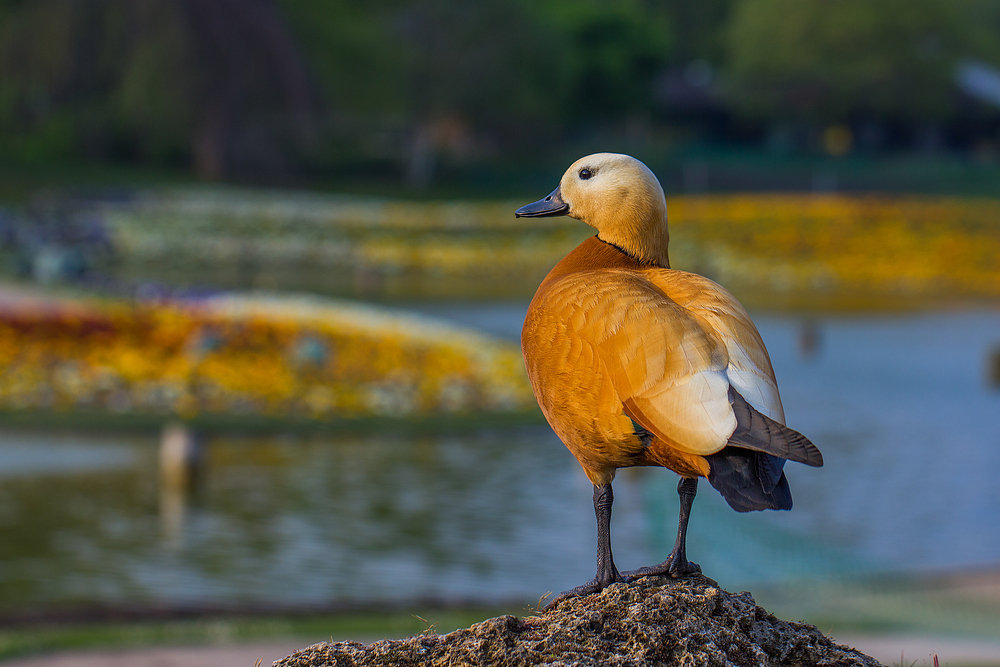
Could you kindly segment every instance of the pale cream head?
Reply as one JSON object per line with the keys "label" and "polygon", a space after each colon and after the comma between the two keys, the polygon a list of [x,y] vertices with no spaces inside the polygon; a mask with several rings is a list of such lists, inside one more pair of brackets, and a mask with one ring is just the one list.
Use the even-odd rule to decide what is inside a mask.
{"label": "pale cream head", "polygon": [[597,153],[577,160],[565,173],[560,182],[560,196],[569,207],[566,214],[595,228],[599,239],[616,246],[641,262],[669,267],[668,252],[669,239],[665,198],[661,185],[649,168],[639,160],[625,154]]}

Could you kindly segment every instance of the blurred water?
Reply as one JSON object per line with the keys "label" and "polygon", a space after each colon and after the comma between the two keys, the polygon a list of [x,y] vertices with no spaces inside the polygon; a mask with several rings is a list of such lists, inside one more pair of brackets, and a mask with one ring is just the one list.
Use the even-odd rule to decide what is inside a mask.
{"label": "blurred water", "polygon": [[[588,483],[578,475],[571,457],[545,428],[534,427],[457,436],[353,435],[312,437],[210,438],[201,488],[180,504],[158,489],[156,438],[109,439],[95,448],[95,462],[76,472],[60,466],[41,472],[43,463],[77,446],[73,436],[39,438],[34,444],[37,465],[8,466],[8,461],[24,461],[29,434],[3,434],[0,464],[7,472],[0,485],[0,602],[3,606],[74,601],[133,602],[248,602],[266,600],[302,603],[430,598],[482,600],[538,598],[546,581],[571,582],[565,562],[592,561],[589,540],[574,538],[592,533]],[[642,530],[634,525],[629,532],[638,539]]]}
{"label": "blurred water", "polygon": [[1000,564],[1000,439],[1000,388],[989,386],[987,358],[1000,347],[1000,312],[958,312],[887,317],[833,318],[819,323],[822,341],[818,355],[812,360],[795,354],[796,320],[763,318],[759,327],[771,351],[789,425],[809,434],[827,454],[825,468],[795,470],[794,489],[800,510],[791,512],[787,522],[798,530],[818,534],[889,569],[913,569]]}
{"label": "blurred water", "polygon": [[[0,433],[0,608],[81,602],[132,603],[317,603],[428,598],[459,600],[536,599],[545,592],[566,589],[594,576],[595,532],[589,484],[570,454],[544,426],[431,436],[386,434],[209,438],[204,480],[191,498],[158,488],[156,438]],[[796,506],[792,512],[736,514],[704,483],[692,516],[689,556],[727,587],[867,571],[901,571],[1000,564],[1000,435],[1000,392],[987,386],[986,357],[1000,341],[1000,312],[943,312],[900,316],[820,318],[813,323],[818,344],[811,355],[801,352],[803,321],[789,317],[755,317],[772,355],[790,425],[808,434],[824,450],[825,468],[787,465]],[[672,542],[676,512],[675,475],[664,470],[622,470],[616,482],[613,533],[616,561],[625,570],[663,560]],[[518,335],[525,303],[479,307],[424,306],[422,310],[508,336]]]}
{"label": "blurred water", "polygon": [[[772,358],[789,426],[806,434],[824,451],[825,467],[816,469],[791,463],[786,467],[795,500],[794,511],[735,514],[709,485],[702,483],[690,529],[690,557],[721,582],[735,586],[799,576],[835,575],[860,571],[906,571],[1000,565],[1000,405],[1000,387],[992,387],[988,377],[989,357],[1000,350],[1000,312],[974,310],[889,315],[796,317],[753,315]],[[657,559],[671,548],[677,503],[673,476],[652,474],[643,485],[647,531]],[[423,306],[422,311],[515,339],[519,337],[526,304],[511,303],[492,306]]]}

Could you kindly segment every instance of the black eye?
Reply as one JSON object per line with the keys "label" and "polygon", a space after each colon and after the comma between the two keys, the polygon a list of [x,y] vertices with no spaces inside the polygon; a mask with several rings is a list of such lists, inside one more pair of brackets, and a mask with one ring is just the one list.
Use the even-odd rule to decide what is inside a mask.
{"label": "black eye", "polygon": [[580,179],[585,180],[589,179],[593,176],[593,172],[588,168],[584,168],[579,171],[579,175]]}

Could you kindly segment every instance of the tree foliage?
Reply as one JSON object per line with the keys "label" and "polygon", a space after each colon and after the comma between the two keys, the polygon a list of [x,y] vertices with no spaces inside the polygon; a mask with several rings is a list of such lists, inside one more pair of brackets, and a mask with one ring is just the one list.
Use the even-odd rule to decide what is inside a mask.
{"label": "tree foliage", "polygon": [[38,158],[83,157],[165,163],[190,161],[203,175],[279,171],[290,164],[295,148],[304,144],[317,108],[310,81],[293,40],[270,5],[262,0],[169,1],[155,0],[23,0],[0,8],[0,118],[7,136],[15,137],[7,149]]}
{"label": "tree foliage", "polygon": [[551,143],[635,118],[656,118],[666,95],[661,81],[675,81],[694,60],[705,71],[722,71],[722,100],[733,110],[760,121],[785,120],[825,123],[863,116],[918,122],[955,118],[954,67],[961,58],[977,58],[1000,66],[1000,1],[982,0],[605,0],[211,0],[0,0],[0,153],[24,159],[94,159],[190,167],[208,177],[282,177],[306,169],[365,161],[397,164],[416,184],[427,180],[440,156],[493,155],[545,139]]}
{"label": "tree foliage", "polygon": [[550,80],[557,83],[562,81],[569,91],[562,113],[570,118],[590,120],[615,118],[631,111],[649,110],[653,103],[651,81],[671,59],[671,25],[669,15],[655,4],[628,0],[612,2],[587,1],[570,3],[563,0],[542,0],[534,6],[537,14],[548,22],[548,38],[557,43],[563,56],[563,68],[550,70]]}
{"label": "tree foliage", "polygon": [[465,4],[450,0],[384,0],[376,3],[346,2],[334,13],[326,3],[307,0],[281,0],[337,111],[396,114],[415,120],[458,116],[470,124],[502,130],[527,123],[544,123],[557,119],[606,119],[650,102],[649,81],[670,58],[669,24],[664,14],[633,0],[569,2],[565,0],[486,0]]}
{"label": "tree foliage", "polygon": [[957,59],[988,52],[986,35],[972,18],[971,3],[961,0],[837,0],[740,0],[735,6],[727,30],[728,58],[727,69],[732,103],[743,112],[761,117],[824,120],[842,119],[853,113],[905,119],[942,119],[953,109],[952,77]]}
{"label": "tree foliage", "polygon": [[339,0],[217,0],[3,0],[0,11],[0,124],[14,140],[8,150],[41,157],[90,157],[163,163],[191,161],[206,176],[281,169],[310,146],[328,146],[337,133],[367,143],[386,130],[404,138],[396,143],[401,159],[423,135],[436,145],[476,134],[506,143],[547,132],[557,134],[563,122],[604,122],[651,105],[650,81],[670,58],[668,15],[639,0],[575,1],[482,0],[471,4],[446,0]]}

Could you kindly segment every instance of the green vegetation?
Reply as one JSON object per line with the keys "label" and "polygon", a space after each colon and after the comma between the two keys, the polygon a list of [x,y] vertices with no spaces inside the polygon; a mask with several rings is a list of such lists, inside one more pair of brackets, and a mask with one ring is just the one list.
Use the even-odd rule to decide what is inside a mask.
{"label": "green vegetation", "polygon": [[5,130],[2,150],[30,162],[86,158],[115,162],[134,162],[162,166],[190,165],[205,176],[244,171],[249,164],[261,168],[263,158],[274,161],[272,175],[288,168],[288,158],[308,143],[315,117],[308,76],[290,36],[282,29],[277,15],[267,3],[246,4],[232,13],[220,4],[182,6],[177,3],[110,0],[83,3],[61,0],[7,3],[0,9],[0,123]]}
{"label": "green vegetation", "polygon": [[753,591],[755,600],[774,614],[787,619],[803,619],[835,637],[841,634],[867,634],[890,633],[936,636],[995,638],[1000,627],[1000,606],[986,594],[954,582],[933,578],[887,578],[869,579],[863,577],[854,581],[802,581],[777,587],[757,586]]}
{"label": "green vegetation", "polygon": [[[894,0],[884,3],[763,0],[646,3],[638,1],[504,0],[464,3],[452,0],[325,3],[312,0],[233,1],[188,7],[163,0],[136,3],[125,0],[26,0],[0,3],[0,152],[12,166],[81,163],[129,164],[197,174],[200,178],[293,183],[321,180],[390,181],[423,189],[456,173],[503,182],[503,165],[546,153],[559,160],[594,147],[649,151],[646,159],[705,141],[759,146],[761,139],[793,133],[795,150],[909,147],[943,134],[946,146],[997,153],[999,110],[956,94],[955,66],[967,59],[1000,66],[1000,8],[989,0]],[[831,143],[817,139],[832,124],[849,128]]]}
{"label": "green vegetation", "polygon": [[552,133],[566,116],[586,120],[651,106],[650,82],[668,55],[668,18],[633,0],[577,5],[553,0],[541,4],[502,0],[475,3],[435,2],[326,3],[297,0],[263,3],[234,0],[229,7],[196,5],[188,11],[172,2],[34,0],[0,5],[0,127],[5,129],[0,147],[9,156],[36,163],[81,158],[165,166],[190,165],[202,177],[258,176],[285,181],[303,170],[359,163],[377,169],[399,164],[416,185],[428,180],[438,151],[460,156],[481,149],[484,142],[531,142]]}
{"label": "green vegetation", "polygon": [[[887,192],[974,196],[995,196],[1000,190],[1000,155],[986,150],[972,161],[960,155],[912,153],[840,157],[769,152],[765,150],[702,146],[673,151],[675,144],[645,145],[589,140],[571,147],[522,159],[507,159],[439,172],[434,183],[424,190],[405,190],[406,199],[423,201],[506,199],[517,207],[549,192],[568,163],[587,153],[611,148],[637,155],[657,174],[667,194],[744,191],[802,192],[831,187],[844,192]],[[36,164],[6,161],[0,155],[0,206],[21,207],[44,194],[119,194],[126,191],[163,186],[199,186],[196,176],[180,168],[174,170],[97,162],[77,163],[70,161]],[[378,174],[359,170],[305,176],[302,183],[314,192],[341,193],[378,197],[401,196],[398,172]],[[708,176],[701,182],[690,184],[687,174],[694,165]]]}
{"label": "green vegetation", "polygon": [[0,631],[0,660],[28,654],[63,650],[113,647],[117,649],[144,648],[160,645],[201,645],[301,638],[304,646],[314,642],[352,639],[369,641],[382,638],[400,638],[429,630],[445,633],[503,613],[526,614],[526,609],[468,608],[460,609],[420,608],[410,611],[351,611],[335,613],[250,615],[193,617],[181,620],[161,620],[104,622],[28,623],[8,625]]}
{"label": "green vegetation", "polygon": [[[976,0],[887,0],[875,3],[855,0],[834,3],[794,0],[744,0],[735,4],[727,35],[729,58],[727,74],[733,85],[733,100],[742,111],[770,118],[845,122],[857,114],[886,119],[928,121],[953,118],[958,98],[952,94],[954,66],[960,58],[998,59],[996,29],[1000,22],[1000,11]],[[991,16],[982,16],[989,7]]]}

